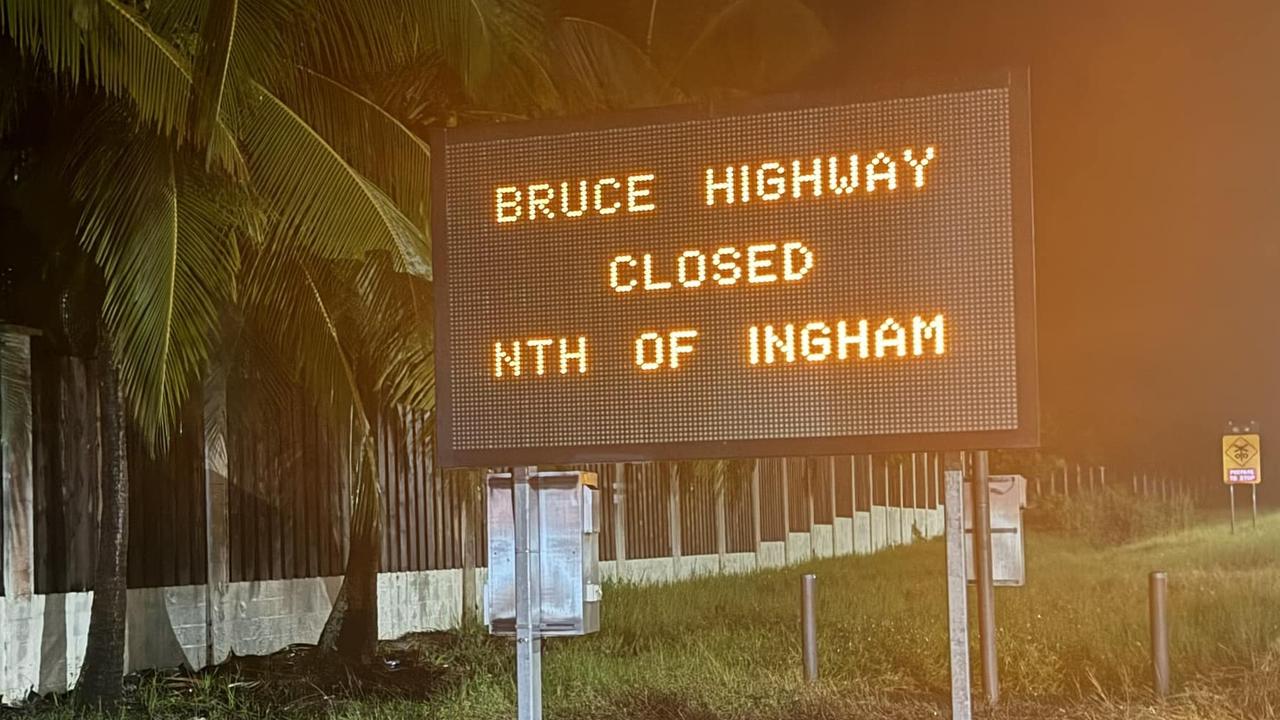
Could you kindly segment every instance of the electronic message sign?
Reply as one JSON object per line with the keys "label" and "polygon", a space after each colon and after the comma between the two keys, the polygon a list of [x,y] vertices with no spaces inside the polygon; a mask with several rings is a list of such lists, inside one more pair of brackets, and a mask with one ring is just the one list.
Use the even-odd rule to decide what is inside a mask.
{"label": "electronic message sign", "polygon": [[1002,75],[992,80],[873,99],[667,109],[589,120],[498,124],[441,131],[433,140],[438,434],[443,465],[462,466],[1025,446],[1038,441],[1028,114],[1025,77]]}

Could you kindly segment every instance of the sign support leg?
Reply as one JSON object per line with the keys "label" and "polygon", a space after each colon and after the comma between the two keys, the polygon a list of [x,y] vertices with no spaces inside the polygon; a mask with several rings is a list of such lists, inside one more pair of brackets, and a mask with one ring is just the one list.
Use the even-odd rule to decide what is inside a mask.
{"label": "sign support leg", "polygon": [[515,542],[517,691],[517,720],[541,720],[541,640],[538,635],[541,591],[537,509],[530,484],[530,477],[537,469],[533,467],[521,466],[512,468]]}
{"label": "sign support leg", "polygon": [[1252,526],[1253,530],[1257,530],[1257,484],[1252,484],[1251,489],[1252,515]]}
{"label": "sign support leg", "polygon": [[1235,508],[1234,485],[1229,486],[1231,518],[1231,534],[1235,535],[1236,517]]}
{"label": "sign support leg", "polygon": [[945,478],[945,527],[950,650],[952,720],[972,720],[969,641],[967,604],[968,596],[965,562],[965,542],[963,500],[963,472],[959,453],[947,452],[943,459]]}
{"label": "sign support leg", "polygon": [[[995,607],[993,572],[988,461],[988,451],[976,452],[974,480],[972,487],[974,505],[973,518],[974,537],[973,541],[983,678],[987,703],[993,707],[999,704],[999,685],[997,661]],[[1077,479],[1079,479],[1079,466],[1077,466]]]}

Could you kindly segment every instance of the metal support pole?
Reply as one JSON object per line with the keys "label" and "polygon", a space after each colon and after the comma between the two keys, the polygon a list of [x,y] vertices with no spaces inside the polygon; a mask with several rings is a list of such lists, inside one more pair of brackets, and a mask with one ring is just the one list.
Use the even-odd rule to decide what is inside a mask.
{"label": "metal support pole", "polygon": [[945,522],[947,585],[949,620],[949,644],[952,706],[952,720],[972,720],[970,672],[969,631],[967,606],[968,596],[965,562],[965,550],[963,472],[960,454],[956,452],[947,452],[943,459],[945,475]]}
{"label": "metal support pole", "polygon": [[1169,632],[1167,616],[1168,602],[1168,580],[1166,572],[1151,572],[1149,580],[1149,598],[1151,645],[1155,693],[1158,698],[1163,698],[1168,695],[1170,687]]}
{"label": "metal support pole", "polygon": [[1253,530],[1257,530],[1257,485],[1251,485],[1252,503],[1252,526]]}
{"label": "metal support pole", "polygon": [[1234,484],[1229,486],[1230,502],[1231,532],[1231,534],[1235,535],[1236,523],[1235,501]]}
{"label": "metal support pole", "polygon": [[541,720],[541,640],[539,636],[541,596],[538,507],[530,483],[531,477],[536,471],[535,467],[512,467],[515,542],[517,691],[517,720]]}
{"label": "metal support pole", "polygon": [[802,613],[803,657],[805,678],[808,683],[816,682],[818,677],[817,627],[816,614],[816,576],[812,574],[805,574],[802,579]]}
{"label": "metal support pole", "polygon": [[977,451],[975,469],[972,489],[974,506],[973,517],[973,541],[982,665],[984,687],[988,704],[993,707],[999,704],[999,688],[996,643],[995,605],[992,554],[988,461],[988,451]]}

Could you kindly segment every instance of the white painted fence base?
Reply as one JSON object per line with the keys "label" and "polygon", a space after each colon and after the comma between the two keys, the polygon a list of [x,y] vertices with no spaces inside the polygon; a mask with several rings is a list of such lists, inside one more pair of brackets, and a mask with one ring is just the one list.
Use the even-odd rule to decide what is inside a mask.
{"label": "white painted fence base", "polygon": [[[216,606],[213,657],[209,658],[204,585],[129,590],[126,669],[131,672],[149,667],[198,666],[224,661],[230,655],[266,655],[295,643],[316,642],[342,579],[331,578],[230,583]],[[10,704],[23,701],[30,692],[58,692],[74,685],[85,649],[92,592],[0,598],[0,702]],[[815,526],[812,533],[791,533],[787,542],[762,542],[757,552],[750,552],[602,562],[602,575],[607,581],[654,584],[718,574],[741,574],[832,555],[867,554],[910,539],[910,529],[892,525],[900,516],[898,510],[875,507],[852,518],[838,518],[836,524]],[[462,569],[418,572],[386,573],[379,575],[379,635],[386,640],[414,632],[450,629],[460,624],[462,611]],[[937,537],[943,529],[942,510],[915,511],[915,527],[925,537]],[[477,586],[483,586],[485,569],[475,570]]]}

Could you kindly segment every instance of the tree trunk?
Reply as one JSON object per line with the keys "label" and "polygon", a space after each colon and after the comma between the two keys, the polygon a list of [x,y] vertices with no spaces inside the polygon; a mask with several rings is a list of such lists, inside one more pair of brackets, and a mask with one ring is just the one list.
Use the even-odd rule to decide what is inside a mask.
{"label": "tree trunk", "polygon": [[370,662],[376,653],[378,634],[378,607],[377,576],[380,564],[380,527],[375,523],[353,523],[351,542],[344,581],[321,635],[319,646],[321,652],[334,653],[348,660],[363,663]]}
{"label": "tree trunk", "polygon": [[118,382],[118,370],[113,354],[111,337],[103,322],[100,327],[97,352],[101,431],[105,465],[100,474],[101,510],[94,584],[94,591],[86,649],[77,688],[80,699],[85,705],[110,708],[118,702],[123,692],[123,682],[127,601],[128,477],[124,412]]}
{"label": "tree trunk", "polygon": [[360,449],[365,460],[358,464],[353,484],[349,550],[344,580],[321,634],[319,648],[322,653],[334,653],[351,662],[368,663],[376,654],[378,635],[378,606],[377,577],[380,567],[381,543],[381,498],[375,450],[372,445],[363,442]]}

